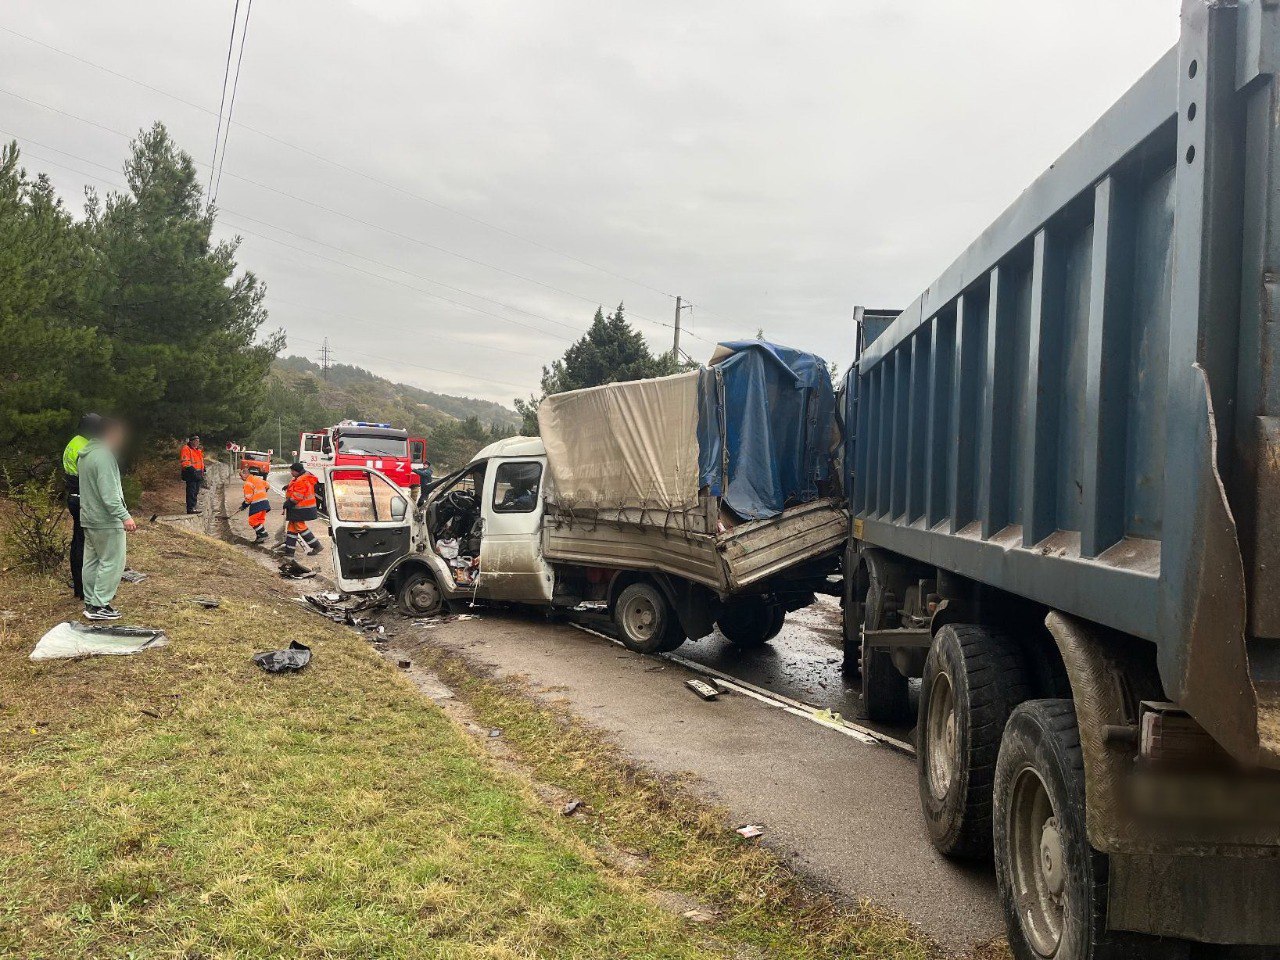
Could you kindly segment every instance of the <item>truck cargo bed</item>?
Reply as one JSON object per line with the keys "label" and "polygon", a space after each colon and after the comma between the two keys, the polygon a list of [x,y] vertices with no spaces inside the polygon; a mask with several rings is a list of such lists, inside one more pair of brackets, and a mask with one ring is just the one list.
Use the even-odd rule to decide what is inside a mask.
{"label": "truck cargo bed", "polygon": [[660,571],[706,585],[722,596],[736,592],[781,571],[842,549],[848,531],[848,515],[837,500],[822,500],[791,507],[778,517],[744,523],[722,533],[708,535],[706,522],[683,522],[682,518],[659,523],[636,514],[604,516],[594,512],[549,513],[544,521],[544,554],[548,560],[585,566]]}

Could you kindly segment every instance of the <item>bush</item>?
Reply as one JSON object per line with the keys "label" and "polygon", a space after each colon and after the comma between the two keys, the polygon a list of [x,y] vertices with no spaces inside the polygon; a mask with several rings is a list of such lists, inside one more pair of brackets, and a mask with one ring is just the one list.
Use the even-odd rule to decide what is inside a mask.
{"label": "bush", "polygon": [[138,507],[144,487],[142,483],[134,476],[122,476],[121,481],[121,488],[127,508],[132,511]]}
{"label": "bush", "polygon": [[53,573],[63,562],[69,545],[69,537],[63,520],[66,510],[60,482],[54,474],[14,483],[5,470],[4,481],[8,503],[0,521],[0,531],[8,566],[25,568],[43,574]]}

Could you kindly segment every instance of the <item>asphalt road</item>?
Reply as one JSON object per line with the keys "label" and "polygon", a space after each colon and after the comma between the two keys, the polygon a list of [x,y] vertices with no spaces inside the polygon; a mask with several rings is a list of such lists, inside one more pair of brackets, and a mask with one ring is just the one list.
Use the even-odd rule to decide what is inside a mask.
{"label": "asphalt road", "polygon": [[[938,855],[926,839],[919,815],[914,760],[883,744],[867,744],[743,695],[729,693],[712,702],[701,701],[683,683],[695,674],[674,662],[633,655],[606,639],[527,615],[480,610],[478,618],[423,629],[401,620],[384,649],[387,657],[412,659],[414,646],[424,642],[449,648],[498,675],[524,678],[538,696],[568,704],[574,713],[608,733],[629,757],[663,773],[692,775],[696,790],[728,809],[734,822],[765,824],[765,842],[806,873],[847,896],[868,899],[903,914],[948,950],[960,954],[1003,933],[991,867],[958,865]],[[838,677],[839,663],[828,663],[833,647],[819,638],[789,631],[771,644],[779,661],[791,660],[818,643],[825,659],[811,671]],[[713,640],[700,655],[720,657]],[[680,655],[696,653],[697,644],[685,644]]]}

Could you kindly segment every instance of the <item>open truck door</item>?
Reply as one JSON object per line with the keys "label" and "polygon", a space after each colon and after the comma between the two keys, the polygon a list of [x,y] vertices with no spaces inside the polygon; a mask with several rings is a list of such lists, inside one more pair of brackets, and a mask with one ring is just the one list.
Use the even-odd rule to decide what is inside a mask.
{"label": "open truck door", "polygon": [[483,527],[477,595],[483,598],[516,602],[544,604],[552,600],[554,577],[541,552],[541,529],[543,513],[542,491],[544,462],[541,458],[491,459],[485,478],[482,505]]}
{"label": "open truck door", "polygon": [[410,553],[411,545],[411,506],[405,490],[373,468],[350,466],[329,466],[324,469],[325,485],[328,493],[329,521],[335,576],[339,589],[348,592],[372,591],[380,588],[395,565]]}

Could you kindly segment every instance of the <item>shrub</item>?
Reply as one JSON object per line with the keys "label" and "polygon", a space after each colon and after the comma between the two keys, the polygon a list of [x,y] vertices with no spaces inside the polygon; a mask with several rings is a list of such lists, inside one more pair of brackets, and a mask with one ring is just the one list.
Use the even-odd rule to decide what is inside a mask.
{"label": "shrub", "polygon": [[60,482],[54,474],[14,483],[6,470],[3,477],[9,503],[0,520],[0,534],[9,566],[26,568],[42,574],[50,574],[61,565],[67,553],[69,538],[63,519],[66,511]]}

